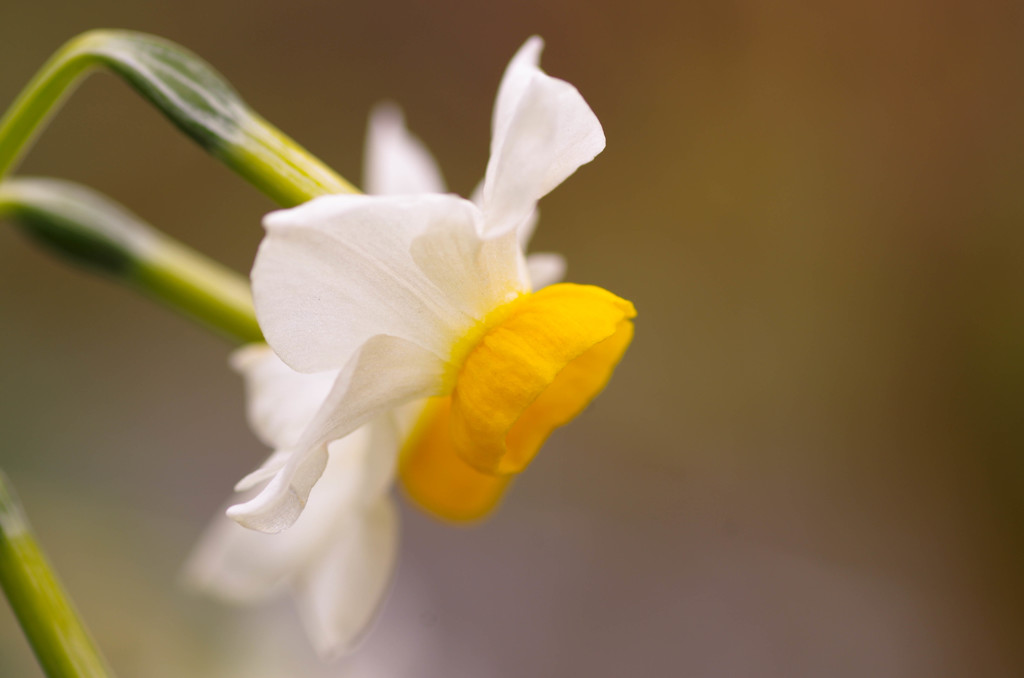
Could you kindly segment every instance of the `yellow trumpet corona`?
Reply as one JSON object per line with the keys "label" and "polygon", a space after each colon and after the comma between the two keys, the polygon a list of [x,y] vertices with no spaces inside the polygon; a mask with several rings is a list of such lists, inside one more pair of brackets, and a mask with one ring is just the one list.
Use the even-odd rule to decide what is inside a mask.
{"label": "yellow trumpet corona", "polygon": [[435,399],[426,407],[403,455],[401,477],[408,494],[423,508],[448,520],[465,521],[481,518],[495,506],[512,475],[524,470],[553,430],[575,418],[604,387],[632,339],[635,310],[631,303],[599,287],[564,283],[521,296],[490,315],[481,328],[469,335],[471,346],[456,349],[465,356],[458,368],[450,396]]}

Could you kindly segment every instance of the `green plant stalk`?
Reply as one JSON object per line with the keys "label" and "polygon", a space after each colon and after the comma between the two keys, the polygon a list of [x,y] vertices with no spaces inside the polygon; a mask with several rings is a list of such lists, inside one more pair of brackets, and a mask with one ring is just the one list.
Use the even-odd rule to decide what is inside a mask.
{"label": "green plant stalk", "polygon": [[37,543],[21,507],[4,474],[0,471],[0,584],[40,663],[49,678],[105,678],[113,675],[88,633]]}
{"label": "green plant stalk", "polygon": [[182,131],[282,206],[294,206],[323,194],[359,192],[352,185],[253,111],[219,73],[197,56],[174,43],[149,35],[128,31],[94,30],[75,37],[58,50],[33,78],[0,121],[0,180],[14,168],[40,131],[75,85],[91,70],[104,66],[126,81]]}
{"label": "green plant stalk", "polygon": [[129,283],[141,292],[213,329],[233,342],[241,344],[264,341],[254,310],[249,285],[246,279],[188,248],[164,236],[147,261],[140,261],[128,279]]}
{"label": "green plant stalk", "polygon": [[264,341],[254,311],[248,282],[245,278],[162,234],[116,203],[96,192],[71,182],[50,179],[18,177],[0,183],[0,218],[8,218],[39,244],[79,265],[116,279],[219,332],[233,342],[244,343]]}

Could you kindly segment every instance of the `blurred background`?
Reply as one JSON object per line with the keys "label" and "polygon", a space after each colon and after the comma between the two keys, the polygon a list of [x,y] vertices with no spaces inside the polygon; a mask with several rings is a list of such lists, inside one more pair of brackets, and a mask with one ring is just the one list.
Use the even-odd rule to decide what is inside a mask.
{"label": "blurred background", "polygon": [[[52,559],[116,669],[124,676],[661,676],[1018,676],[1024,674],[1024,374],[1024,5],[991,1],[823,3],[722,1],[284,2],[7,0],[0,7],[0,105],[6,106],[53,50],[76,33],[98,26],[144,30],[181,42],[222,71],[254,108],[350,179],[359,180],[366,113],[379,99],[394,99],[442,165],[451,189],[466,195],[484,173],[493,96],[508,58],[534,32],[546,38],[544,69],[577,85],[605,126],[608,149],[543,202],[534,250],[565,253],[571,281],[599,284],[637,303],[637,339],[607,391],[575,424],[556,433],[493,519],[469,530],[436,523],[405,506],[401,563],[393,593],[366,645],[354,658],[318,668],[291,608],[238,613],[181,592],[176,577],[191,545],[236,480],[267,454],[244,424],[241,382],[226,366],[229,345],[134,294],[57,262],[8,227],[0,228],[0,464],[12,478]],[[244,273],[261,238],[260,217],[274,205],[183,137],[118,79],[100,73],[76,91],[22,166],[21,173],[74,179],[109,194],[161,229]],[[41,676],[8,608],[0,607],[0,675]]]}

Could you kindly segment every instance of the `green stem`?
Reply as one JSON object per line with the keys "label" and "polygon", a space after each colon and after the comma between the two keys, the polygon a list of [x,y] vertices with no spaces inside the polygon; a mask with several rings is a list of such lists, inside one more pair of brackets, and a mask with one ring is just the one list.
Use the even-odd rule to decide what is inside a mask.
{"label": "green stem", "polygon": [[248,282],[245,278],[162,234],[116,203],[96,192],[71,182],[50,179],[20,178],[0,182],[0,218],[7,217],[40,244],[73,262],[117,279],[218,331],[234,342],[245,343],[263,341],[253,308]]}
{"label": "green stem", "polygon": [[112,675],[38,545],[17,499],[4,474],[0,471],[0,584],[42,667],[49,678],[104,678]]}
{"label": "green stem", "polygon": [[293,206],[323,194],[359,192],[340,176],[253,111],[215,70],[195,55],[174,43],[149,35],[127,31],[93,30],[74,38],[55,53],[23,90],[0,122],[0,180],[13,169],[52,114],[78,81],[96,67],[104,66],[121,77],[162,112],[176,126],[282,206]]}
{"label": "green stem", "polygon": [[236,273],[168,238],[162,237],[148,260],[140,261],[132,276],[131,284],[142,292],[214,329],[231,340],[240,344],[264,341],[254,310],[248,281]]}

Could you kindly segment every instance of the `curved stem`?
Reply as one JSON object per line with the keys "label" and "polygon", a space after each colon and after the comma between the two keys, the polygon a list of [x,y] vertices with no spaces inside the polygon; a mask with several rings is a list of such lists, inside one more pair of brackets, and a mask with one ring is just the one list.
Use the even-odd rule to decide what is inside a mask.
{"label": "curved stem", "polygon": [[61,47],[32,79],[0,121],[0,179],[15,167],[43,126],[73,88],[89,71],[102,66],[111,70],[157,107],[172,123],[282,206],[293,206],[323,194],[359,192],[352,185],[249,108],[226,80],[203,60],[178,45],[153,36],[127,31],[97,30],[82,34]]}
{"label": "curved stem", "polygon": [[248,281],[217,263],[164,236],[148,260],[139,262],[130,281],[135,288],[174,309],[196,319],[236,343],[241,344],[264,341],[255,313]]}
{"label": "curved stem", "polygon": [[10,218],[29,236],[52,251],[79,264],[117,279],[214,329],[234,342],[243,343],[264,341],[253,308],[248,282],[245,278],[157,231],[116,203],[93,191],[71,182],[36,178],[18,178],[0,182],[0,217]]}
{"label": "curved stem", "polygon": [[112,675],[35,539],[23,511],[4,474],[0,471],[0,584],[42,667],[49,678],[108,678]]}

